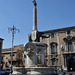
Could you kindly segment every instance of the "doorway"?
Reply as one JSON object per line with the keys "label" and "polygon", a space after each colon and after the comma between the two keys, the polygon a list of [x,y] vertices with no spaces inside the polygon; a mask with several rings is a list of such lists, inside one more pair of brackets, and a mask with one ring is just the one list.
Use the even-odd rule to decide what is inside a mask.
{"label": "doorway", "polygon": [[67,65],[68,71],[75,71],[75,59],[72,57],[70,57],[67,62]]}

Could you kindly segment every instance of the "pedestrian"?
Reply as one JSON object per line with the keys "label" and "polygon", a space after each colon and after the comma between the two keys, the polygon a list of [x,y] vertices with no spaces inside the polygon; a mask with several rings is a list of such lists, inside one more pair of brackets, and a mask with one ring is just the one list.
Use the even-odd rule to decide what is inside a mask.
{"label": "pedestrian", "polygon": [[55,65],[55,71],[57,74],[57,67]]}
{"label": "pedestrian", "polygon": [[63,66],[61,66],[61,72],[63,72]]}

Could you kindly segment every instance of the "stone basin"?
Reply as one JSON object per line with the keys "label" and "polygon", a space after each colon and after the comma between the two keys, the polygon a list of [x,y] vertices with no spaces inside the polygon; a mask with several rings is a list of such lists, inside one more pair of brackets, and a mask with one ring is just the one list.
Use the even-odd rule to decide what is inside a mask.
{"label": "stone basin", "polygon": [[30,74],[55,74],[55,70],[54,67],[14,67],[13,70],[13,74],[27,74],[25,75]]}
{"label": "stone basin", "polygon": [[27,72],[26,74],[49,74],[54,73],[54,68],[52,67],[28,67],[30,68],[27,67],[25,68]]}

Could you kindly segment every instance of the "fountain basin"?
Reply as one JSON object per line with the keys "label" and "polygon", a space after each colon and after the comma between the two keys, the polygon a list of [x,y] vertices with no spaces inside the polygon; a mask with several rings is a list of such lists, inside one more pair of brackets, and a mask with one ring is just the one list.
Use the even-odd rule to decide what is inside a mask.
{"label": "fountain basin", "polygon": [[13,70],[13,74],[27,74],[25,75],[30,74],[55,74],[55,70],[54,67],[14,67]]}
{"label": "fountain basin", "polygon": [[26,74],[26,70],[25,67],[13,67],[13,73],[11,74],[17,74],[15,75],[20,74]]}
{"label": "fountain basin", "polygon": [[26,67],[25,68],[27,72],[26,74],[50,74],[54,73],[54,67],[28,67],[30,68]]}

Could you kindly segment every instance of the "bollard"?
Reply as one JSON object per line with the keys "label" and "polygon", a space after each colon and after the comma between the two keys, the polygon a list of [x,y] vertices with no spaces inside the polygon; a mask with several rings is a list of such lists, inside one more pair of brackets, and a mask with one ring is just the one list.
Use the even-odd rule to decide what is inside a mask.
{"label": "bollard", "polygon": [[72,75],[72,73],[69,73],[69,75]]}

